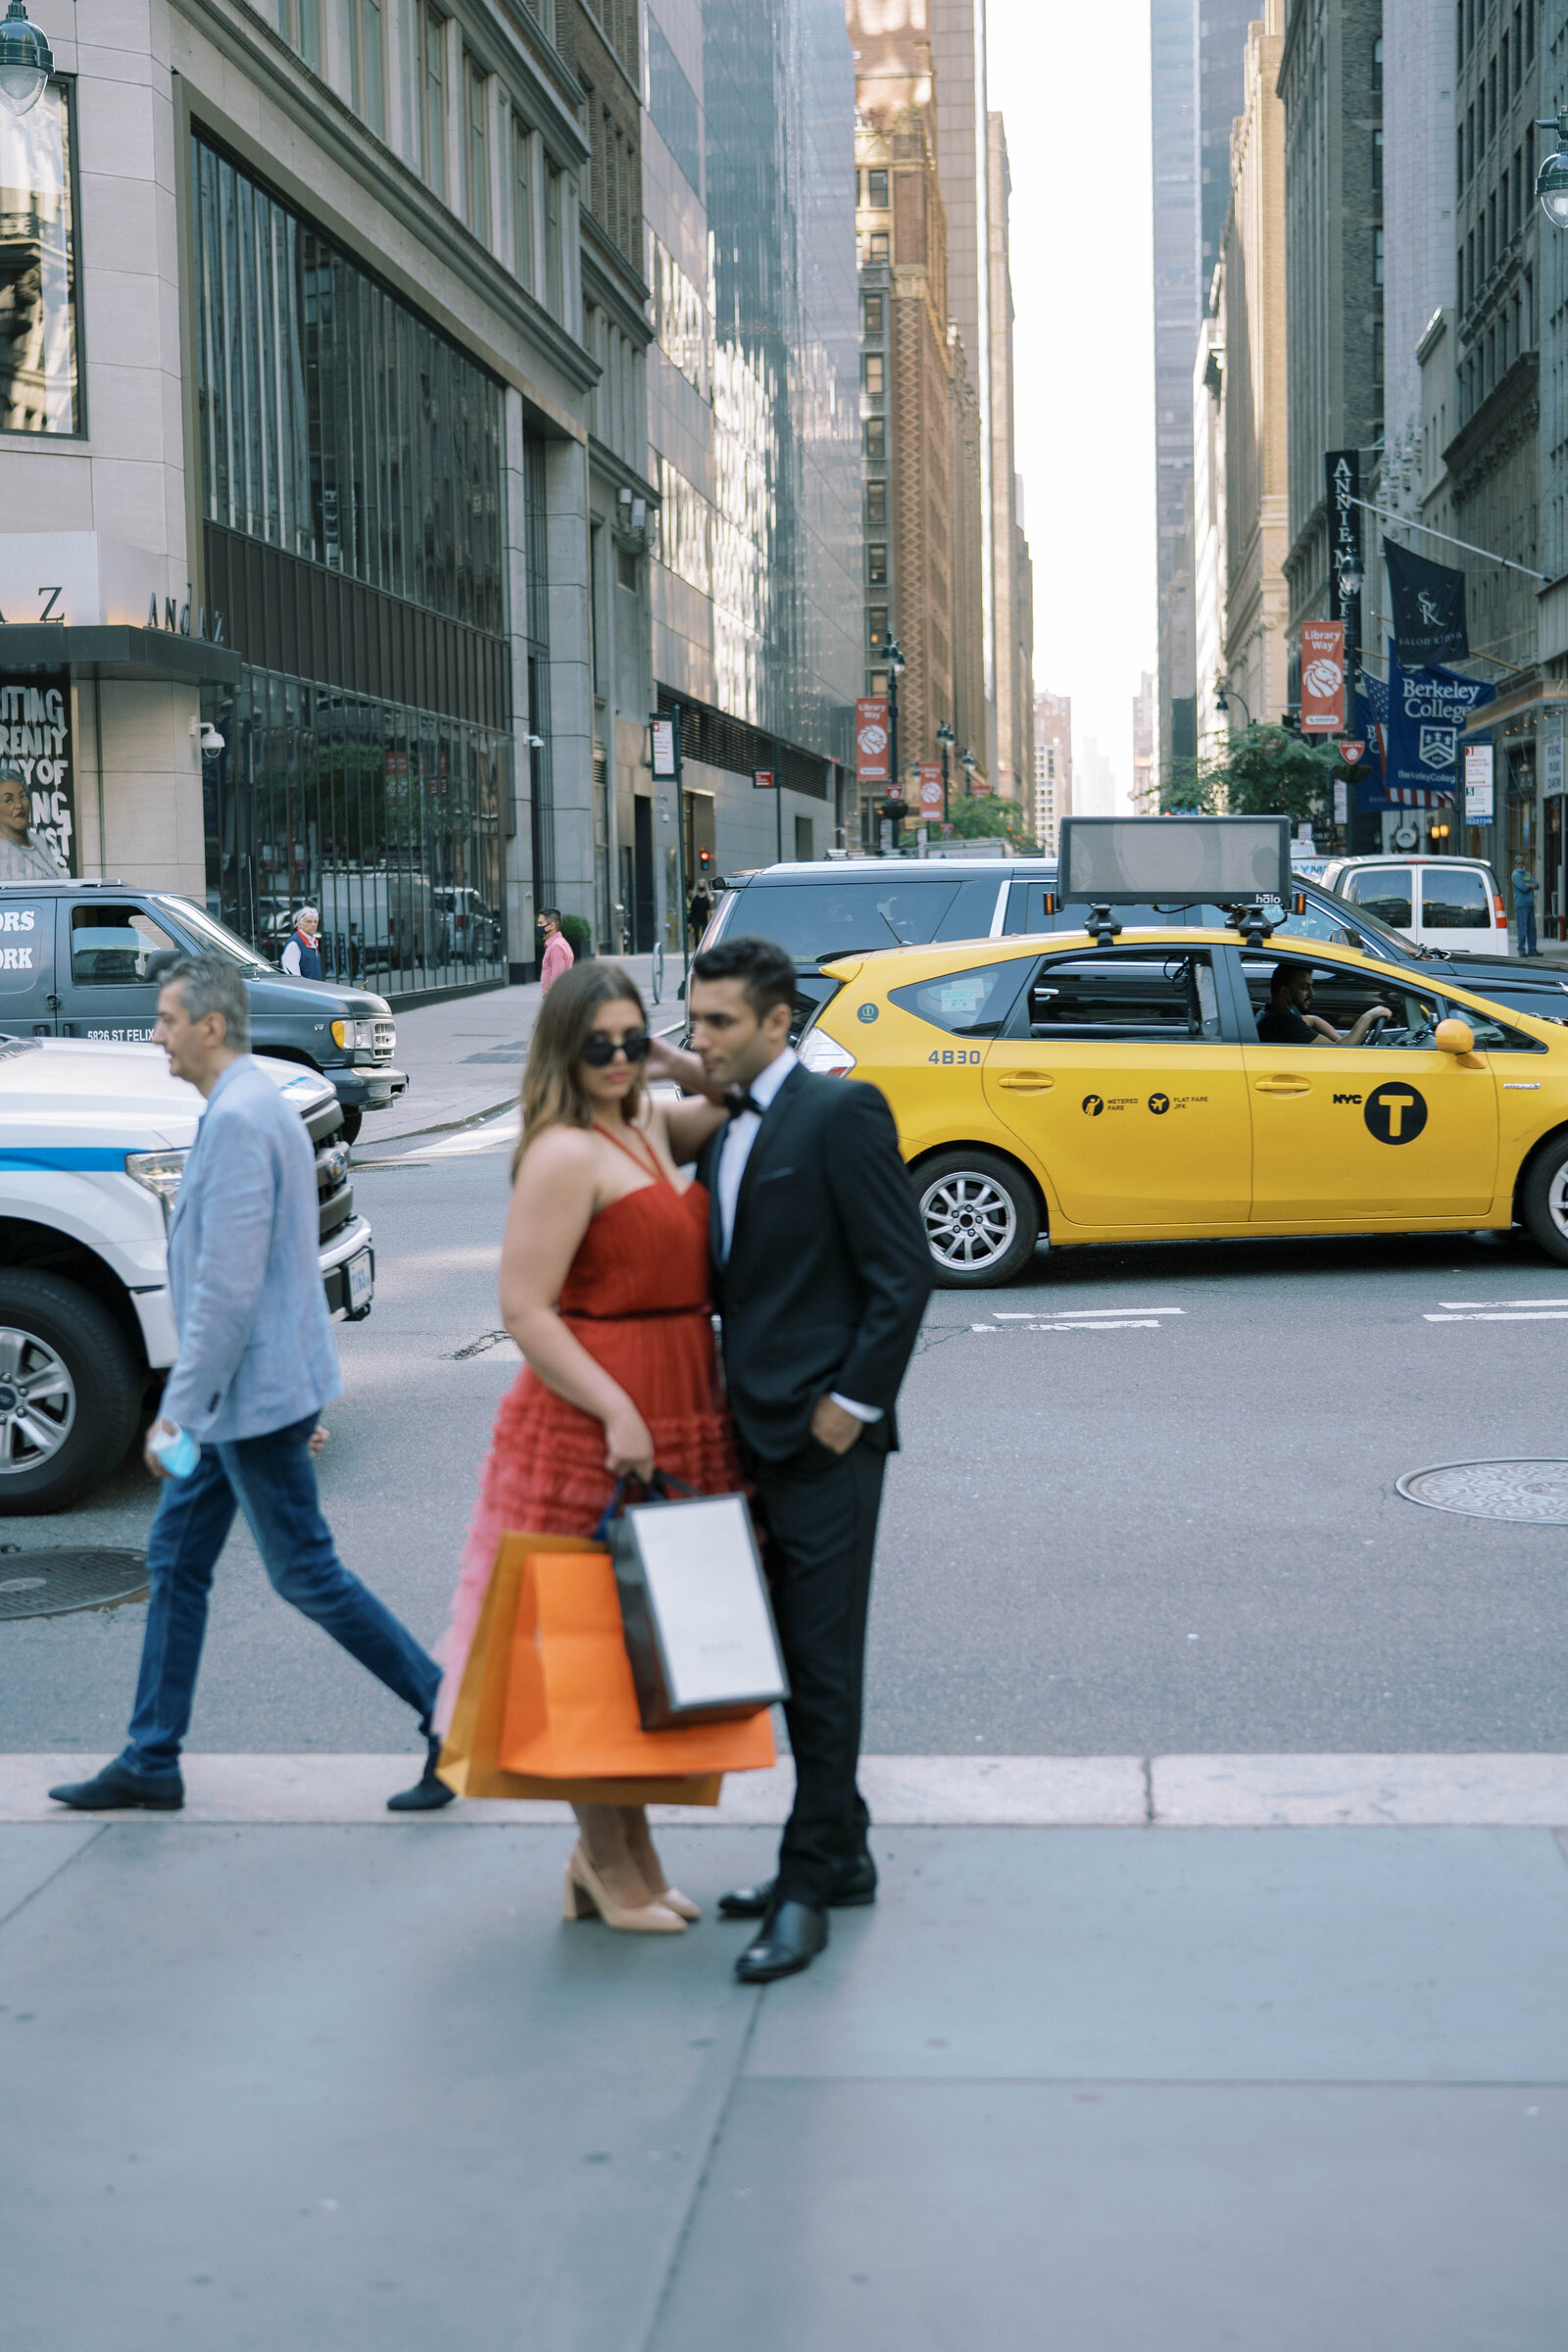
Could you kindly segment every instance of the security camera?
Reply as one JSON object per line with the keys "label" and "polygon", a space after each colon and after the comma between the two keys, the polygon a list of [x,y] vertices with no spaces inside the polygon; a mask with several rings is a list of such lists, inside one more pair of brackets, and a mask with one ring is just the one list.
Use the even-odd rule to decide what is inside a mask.
{"label": "security camera", "polygon": [[203,757],[215,756],[223,752],[225,748],[225,738],[211,722],[203,722],[200,732],[200,750]]}

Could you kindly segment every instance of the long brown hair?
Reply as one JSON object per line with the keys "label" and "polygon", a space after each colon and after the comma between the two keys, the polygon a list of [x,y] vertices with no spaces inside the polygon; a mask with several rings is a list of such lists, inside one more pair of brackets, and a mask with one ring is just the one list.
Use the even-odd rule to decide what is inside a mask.
{"label": "long brown hair", "polygon": [[[572,967],[556,980],[543,1004],[530,1042],[521,1092],[522,1133],[511,1166],[514,1181],[529,1143],[552,1125],[569,1125],[585,1129],[593,1124],[594,1111],[580,1080],[581,1061],[599,1011],[609,1003],[632,1003],[646,1027],[647,1013],[637,986],[618,964],[595,960]],[[635,1082],[623,1100],[624,1115],[635,1122],[641,1111],[645,1094],[643,1065],[633,1064]]]}

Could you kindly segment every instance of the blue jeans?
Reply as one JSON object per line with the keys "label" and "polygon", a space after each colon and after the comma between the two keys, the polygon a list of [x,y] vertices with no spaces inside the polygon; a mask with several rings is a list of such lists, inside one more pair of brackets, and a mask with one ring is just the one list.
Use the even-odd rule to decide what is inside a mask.
{"label": "blue jeans", "polygon": [[1521,956],[1538,954],[1536,923],[1536,904],[1534,895],[1517,894],[1515,903],[1518,943],[1518,952]]}
{"label": "blue jeans", "polygon": [[168,1777],[177,1772],[182,1741],[188,1729],[207,1622],[214,1569],[239,1510],[243,1511],[273,1588],[415,1709],[426,1734],[441,1678],[437,1665],[386,1607],[338,1559],[332,1536],[319,1507],[315,1467],[307,1446],[318,1416],[314,1413],[290,1426],[255,1439],[203,1446],[199,1465],[186,1480],[165,1482],[148,1547],[150,1602],[128,1742],[119,1762],[147,1777]]}

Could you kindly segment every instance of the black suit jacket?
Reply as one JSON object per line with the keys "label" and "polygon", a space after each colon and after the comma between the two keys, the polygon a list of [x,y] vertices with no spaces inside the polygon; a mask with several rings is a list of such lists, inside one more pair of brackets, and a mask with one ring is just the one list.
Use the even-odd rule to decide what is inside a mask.
{"label": "black suit jacket", "polygon": [[806,1446],[815,1402],[830,1390],[881,1410],[885,1418],[867,1429],[867,1442],[898,1446],[894,1406],[933,1283],[930,1255],[891,1112],[882,1095],[870,1085],[819,1076],[799,1066],[790,1072],[763,1115],[743,1174],[728,1263],[722,1262],[716,1174],[724,1128],[706,1146],[698,1170],[710,1195],[712,1257],[730,1402],[743,1438],[762,1458],[782,1460]]}

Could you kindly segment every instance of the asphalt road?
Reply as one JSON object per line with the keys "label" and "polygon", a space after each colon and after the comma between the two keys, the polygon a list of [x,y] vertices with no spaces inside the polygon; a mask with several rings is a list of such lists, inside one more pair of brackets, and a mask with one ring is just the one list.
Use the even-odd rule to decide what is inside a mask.
{"label": "asphalt road", "polygon": [[[1049,1256],[1007,1292],[936,1295],[904,1396],[905,1451],[891,1469],[875,1593],[865,1745],[874,1753],[1553,1750],[1568,1744],[1568,1531],[1489,1523],[1414,1507],[1394,1491],[1400,1473],[1440,1461],[1564,1454],[1563,1321],[1429,1320],[1518,1303],[1568,1310],[1568,1277],[1526,1243],[1451,1238],[1105,1249]],[[505,1148],[360,1163],[356,1184],[378,1240],[378,1293],[370,1320],[339,1331],[348,1395],[330,1408],[322,1489],[343,1554],[427,1641],[439,1632],[492,1415],[518,1363],[498,1326],[494,1274],[508,1165]],[[221,1567],[191,1745],[216,1750],[413,1750],[408,1714],[271,1594],[243,1532]],[[143,1610],[136,1606],[0,1626],[0,1747],[103,1752],[119,1744],[133,1683]],[[5,1538],[25,1544],[143,1542],[154,1495],[135,1466],[73,1515],[10,1523]]]}

